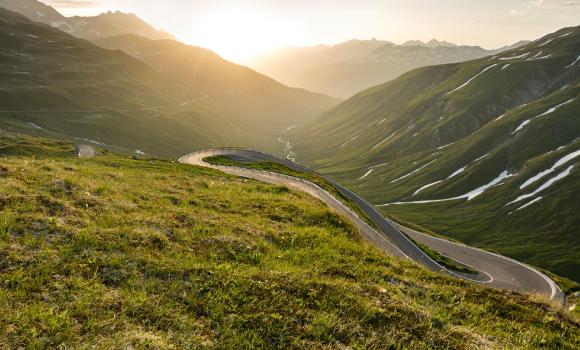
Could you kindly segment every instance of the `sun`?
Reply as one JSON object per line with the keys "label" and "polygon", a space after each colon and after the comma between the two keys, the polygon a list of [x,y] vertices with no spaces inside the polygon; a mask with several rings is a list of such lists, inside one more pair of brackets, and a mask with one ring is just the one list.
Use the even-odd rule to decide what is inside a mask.
{"label": "sun", "polygon": [[237,62],[243,62],[263,53],[280,47],[301,45],[305,42],[303,26],[299,23],[292,22],[280,15],[259,10],[249,7],[229,7],[214,8],[193,21],[190,31],[183,40],[191,44],[210,49],[221,55],[225,58]]}

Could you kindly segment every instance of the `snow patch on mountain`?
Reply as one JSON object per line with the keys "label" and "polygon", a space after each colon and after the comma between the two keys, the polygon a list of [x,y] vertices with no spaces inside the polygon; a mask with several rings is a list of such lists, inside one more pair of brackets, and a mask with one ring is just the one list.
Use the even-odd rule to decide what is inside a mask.
{"label": "snow patch on mountain", "polygon": [[400,177],[392,181],[391,182],[391,183],[395,183],[408,177],[420,171],[429,166],[437,161],[437,159],[434,160],[422,166],[415,170]]}
{"label": "snow patch on mountain", "polygon": [[344,142],[341,146],[338,147],[341,149],[345,147],[350,143],[355,140],[358,139],[359,136],[357,135]]}
{"label": "snow patch on mountain", "polygon": [[362,180],[369,176],[371,173],[375,171],[375,169],[371,169],[367,171],[363,176],[358,179],[358,180]]}
{"label": "snow patch on mountain", "polygon": [[421,187],[422,188],[417,189],[413,195],[414,196],[418,194],[424,190],[428,188],[432,187],[442,182],[443,182],[443,180],[439,180],[439,181],[434,182]]}
{"label": "snow patch on mountain", "polygon": [[576,98],[573,98],[549,109],[543,113],[531,119],[529,119],[523,122],[512,134],[513,135],[520,131],[528,124],[532,121],[536,119],[553,113],[562,107],[573,102]]}
{"label": "snow patch on mountain", "polygon": [[395,132],[389,136],[371,148],[371,151],[376,149],[388,141],[392,138],[398,133],[396,132]]}
{"label": "snow patch on mountain", "polygon": [[447,179],[450,179],[459,175],[464,172],[467,168],[467,166],[463,167],[459,169],[450,175]]}
{"label": "snow patch on mountain", "polygon": [[516,130],[511,134],[513,135],[519,132],[520,131],[527,125],[531,122],[531,119],[527,119],[529,120],[526,120],[516,128]]}
{"label": "snow patch on mountain", "polygon": [[471,191],[465,194],[455,197],[443,199],[429,200],[418,201],[389,203],[380,205],[379,206],[399,205],[412,204],[422,204],[444,202],[465,199],[468,201],[472,200],[486,192],[490,188],[503,184],[504,180],[517,175],[509,173],[508,170],[504,171],[497,177],[490,182]]}
{"label": "snow patch on mountain", "polygon": [[552,42],[554,39],[550,39],[548,40],[543,43],[537,46],[540,47],[544,46]]}
{"label": "snow patch on mountain", "polygon": [[491,153],[488,153],[474,160],[474,163],[479,161],[489,156]]}
{"label": "snow patch on mountain", "polygon": [[447,95],[449,95],[455,92],[460,90],[468,85],[474,80],[489,70],[497,66],[497,64],[493,64],[485,68],[480,72],[476,75],[471,78],[462,85],[446,94]]}
{"label": "snow patch on mountain", "polygon": [[539,187],[534,191],[532,193],[520,196],[516,199],[513,201],[505,205],[507,206],[535,196],[537,194],[545,190],[550,187],[555,183],[563,179],[568,176],[571,172],[575,165],[571,165],[571,166],[566,169],[566,170],[554,177],[550,179]]}
{"label": "snow patch on mountain", "polygon": [[530,52],[528,52],[523,54],[514,56],[506,57],[499,58],[499,60],[504,61],[508,60],[512,60],[524,58],[530,54]]}
{"label": "snow patch on mountain", "polygon": [[519,187],[523,189],[529,186],[548,175],[556,171],[559,167],[580,156],[580,150],[571,153],[565,156],[559,160],[549,169],[543,171],[539,173],[532,177]]}
{"label": "snow patch on mountain", "polygon": [[566,69],[571,67],[577,64],[580,60],[580,55],[579,55],[574,62],[573,62],[565,67]]}
{"label": "snow patch on mountain", "polygon": [[515,210],[518,211],[522,210],[540,201],[543,197],[539,197],[522,206]]}

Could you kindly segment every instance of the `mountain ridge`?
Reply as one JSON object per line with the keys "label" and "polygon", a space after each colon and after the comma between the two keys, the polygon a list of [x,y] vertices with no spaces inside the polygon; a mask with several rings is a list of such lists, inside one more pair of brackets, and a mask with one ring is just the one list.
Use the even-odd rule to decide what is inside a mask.
{"label": "mountain ridge", "polygon": [[[172,61],[164,72],[152,67],[120,50],[111,51],[70,35],[50,26],[28,20],[24,16],[0,8],[0,32],[3,62],[0,66],[0,73],[4,78],[0,87],[0,100],[3,106],[1,122],[22,131],[56,133],[159,155],[176,157],[192,149],[235,143],[261,148],[282,146],[275,137],[263,136],[277,133],[322,111],[337,102],[329,97],[284,86],[247,68],[230,63],[209,51],[169,41],[169,45],[176,46],[188,53],[181,62],[188,63],[189,51],[201,52],[201,65],[184,64],[186,70],[170,75]],[[195,70],[203,67],[203,80],[195,80]],[[30,125],[39,126],[31,130]]]}
{"label": "mountain ridge", "polygon": [[34,21],[44,23],[50,25],[75,36],[90,40],[98,38],[124,34],[137,34],[154,39],[175,39],[172,35],[162,30],[158,30],[134,14],[117,11],[115,12],[110,11],[96,16],[84,17],[75,16],[73,17],[65,17],[52,7],[46,4],[36,0],[0,0],[0,6],[12,11],[17,12]]}
{"label": "mountain ridge", "polygon": [[478,46],[457,45],[443,41],[438,41],[434,39],[427,43],[419,41],[410,41],[401,45],[375,39],[373,40],[352,40],[332,46],[318,46],[302,48],[287,48],[258,58],[251,63],[251,67],[291,86],[301,86],[312,91],[319,91],[335,97],[350,97],[360,91],[373,86],[395,78],[415,68],[439,64],[461,62],[493,55],[506,48],[495,50],[486,50]]}
{"label": "mountain ridge", "polygon": [[[573,228],[580,223],[569,207],[560,208],[557,204],[568,200],[573,207],[578,205],[577,167],[552,170],[551,175],[535,183],[533,188],[520,189],[524,182],[534,176],[530,167],[547,172],[560,159],[576,151],[580,127],[574,113],[578,110],[580,79],[576,48],[580,45],[580,31],[578,27],[563,29],[516,49],[473,61],[420,68],[384,84],[363,91],[324,114],[311,124],[293,130],[291,140],[298,160],[306,163],[344,183],[382,207],[384,213],[408,222],[414,222],[436,232],[480,247],[496,250],[578,280],[576,247],[580,244]],[[510,203],[525,194],[540,190],[516,208]],[[554,176],[559,174],[563,178],[546,183]],[[563,192],[562,186],[569,186],[569,191]],[[521,225],[509,225],[516,219]]]}

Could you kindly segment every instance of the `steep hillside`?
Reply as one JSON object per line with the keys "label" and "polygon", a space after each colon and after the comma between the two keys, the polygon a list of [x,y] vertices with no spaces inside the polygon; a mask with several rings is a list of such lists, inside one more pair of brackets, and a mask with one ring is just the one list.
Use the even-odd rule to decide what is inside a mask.
{"label": "steep hillside", "polygon": [[522,295],[488,289],[431,273],[416,265],[384,255],[363,241],[350,224],[304,193],[159,159],[138,160],[99,151],[97,159],[72,159],[73,145],[66,142],[34,139],[0,132],[0,153],[3,157],[0,172],[0,279],[0,348],[162,348],[274,348],[279,349],[354,348],[379,349],[403,347],[421,349],[444,348],[478,349],[529,348],[575,349],[580,344],[578,322],[558,307]]}
{"label": "steep hillside", "polygon": [[275,78],[286,84],[293,86],[299,86],[314,91],[319,91],[332,96],[343,97],[349,97],[362,90],[395,78],[406,72],[416,68],[438,64],[461,62],[492,55],[496,52],[485,50],[479,47],[465,46],[458,46],[450,43],[433,40],[427,43],[412,41],[399,45],[379,40],[363,41],[354,40],[334,46],[320,46],[305,48],[285,49],[275,53],[259,58],[250,65],[257,70]]}
{"label": "steep hillside", "polygon": [[580,146],[580,99],[579,28],[567,28],[530,43],[524,47],[475,61],[418,69],[386,84],[364,91],[322,116],[313,124],[294,130],[297,158],[332,176],[363,194],[383,209],[385,213],[468,243],[492,249],[580,281],[580,237],[578,233],[580,218],[576,209],[580,204],[580,173],[576,164]]}
{"label": "steep hillside", "polygon": [[[335,101],[323,96],[285,87],[245,68],[234,65],[205,50],[200,50],[207,59],[203,65],[192,65],[205,71],[199,74],[203,79],[195,79],[196,75],[179,69],[183,79],[170,75],[170,69],[157,70],[122,52],[107,50],[48,26],[32,22],[15,13],[0,8],[0,77],[1,123],[22,131],[65,134],[70,137],[90,139],[97,142],[160,155],[176,157],[195,149],[236,144],[264,148],[281,146],[275,138],[264,138],[321,112]],[[243,73],[233,77],[237,85],[228,83],[223,74],[233,74],[237,71]],[[244,90],[244,83],[254,88]]]}
{"label": "steep hillside", "polygon": [[50,25],[78,37],[91,40],[103,37],[128,34],[135,34],[154,39],[171,39],[174,37],[163,30],[158,30],[135,15],[123,13],[118,11],[105,13],[92,17],[65,17],[53,8],[37,0],[0,0],[0,7],[19,13],[32,20]]}
{"label": "steep hillside", "polygon": [[170,40],[151,40],[138,36],[128,35],[114,37],[96,41],[99,45],[112,50],[120,49],[146,63],[162,74],[183,86],[187,93],[197,96],[206,95],[219,98],[225,106],[231,106],[230,112],[254,117],[257,127],[276,124],[280,127],[287,127],[304,123],[317,113],[334,105],[337,101],[324,95],[311,93],[305,90],[289,88],[246,67],[234,64],[223,59],[211,51]]}

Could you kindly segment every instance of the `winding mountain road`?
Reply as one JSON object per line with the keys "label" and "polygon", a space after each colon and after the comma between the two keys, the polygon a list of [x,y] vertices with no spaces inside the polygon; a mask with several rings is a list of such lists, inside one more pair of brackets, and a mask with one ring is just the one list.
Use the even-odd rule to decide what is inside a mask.
{"label": "winding mountain road", "polygon": [[[264,153],[251,150],[234,148],[223,148],[196,152],[183,156],[178,161],[182,163],[216,169],[232,175],[247,177],[274,184],[284,185],[305,192],[322,201],[332,209],[348,218],[360,231],[363,237],[388,254],[401,258],[407,258],[421,264],[434,271],[443,271],[450,275],[476,283],[519,292],[544,295],[553,300],[562,300],[565,295],[551,279],[532,267],[500,255],[421,233],[396,224],[383,217],[374,206],[355,193],[328,179],[342,194],[354,201],[357,205],[371,220],[376,228],[371,227],[347,206],[316,184],[291,176],[239,167],[215,165],[205,162],[204,158],[217,155],[234,157],[257,161],[269,161],[282,164],[296,171],[311,173],[315,172],[296,163]],[[458,262],[476,269],[480,272],[476,275],[461,273],[447,269],[433,260],[415,244],[408,237],[437,251]]]}

